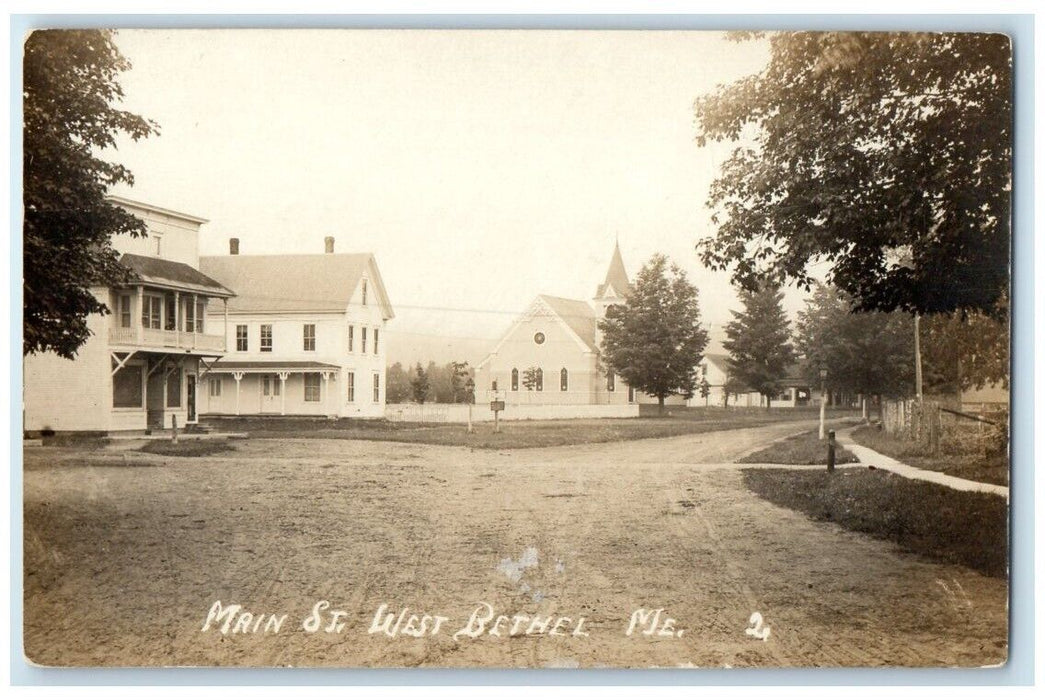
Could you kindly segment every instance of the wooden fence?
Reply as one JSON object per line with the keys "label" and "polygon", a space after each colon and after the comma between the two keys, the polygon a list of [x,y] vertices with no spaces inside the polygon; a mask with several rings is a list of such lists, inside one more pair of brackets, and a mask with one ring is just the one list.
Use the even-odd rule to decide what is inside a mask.
{"label": "wooden fence", "polygon": [[882,429],[891,435],[927,445],[932,454],[992,453],[999,450],[1007,452],[1009,415],[1007,406],[984,405],[971,409],[963,408],[958,403],[935,400],[900,400],[882,402],[881,413]]}

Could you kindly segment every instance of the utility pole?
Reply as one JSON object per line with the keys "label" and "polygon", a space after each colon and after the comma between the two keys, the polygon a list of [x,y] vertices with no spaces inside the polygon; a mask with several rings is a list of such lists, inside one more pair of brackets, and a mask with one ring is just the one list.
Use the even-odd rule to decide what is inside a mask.
{"label": "utility pole", "polygon": [[819,416],[819,440],[824,440],[825,436],[825,427],[826,385],[827,369],[822,366],[819,372],[821,380],[820,415]]}
{"label": "utility pole", "polygon": [[914,341],[915,355],[915,370],[916,396],[918,404],[921,404],[923,395],[922,384],[922,362],[920,346],[920,315],[916,313],[914,317],[914,323],[915,337]]}

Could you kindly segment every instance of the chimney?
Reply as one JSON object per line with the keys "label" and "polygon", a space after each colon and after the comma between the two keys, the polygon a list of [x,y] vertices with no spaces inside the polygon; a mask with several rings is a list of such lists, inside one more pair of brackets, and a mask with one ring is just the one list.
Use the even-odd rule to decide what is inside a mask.
{"label": "chimney", "polygon": [[325,253],[330,254],[334,252],[334,237],[328,236],[324,238],[325,244]]}
{"label": "chimney", "polygon": [[239,255],[239,238],[229,238],[229,255]]}

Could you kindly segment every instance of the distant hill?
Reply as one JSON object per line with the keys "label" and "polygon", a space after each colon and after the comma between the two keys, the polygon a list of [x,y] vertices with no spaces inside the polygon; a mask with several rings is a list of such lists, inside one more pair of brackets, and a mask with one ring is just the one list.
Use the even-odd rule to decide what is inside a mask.
{"label": "distant hill", "polygon": [[451,361],[465,361],[474,367],[491,351],[498,339],[463,338],[390,330],[385,331],[387,363],[391,365],[399,362],[406,366],[420,362],[425,365],[432,361],[439,365],[445,364]]}

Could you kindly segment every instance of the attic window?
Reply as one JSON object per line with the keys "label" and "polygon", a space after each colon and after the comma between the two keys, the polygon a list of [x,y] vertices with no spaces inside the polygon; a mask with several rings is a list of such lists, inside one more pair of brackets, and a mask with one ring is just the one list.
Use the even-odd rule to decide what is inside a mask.
{"label": "attic window", "polygon": [[542,345],[545,341],[545,334],[542,332],[537,332],[534,336],[534,342],[538,345]]}
{"label": "attic window", "polygon": [[367,305],[367,281],[365,278],[362,282],[361,296],[362,300],[362,305],[365,306]]}

